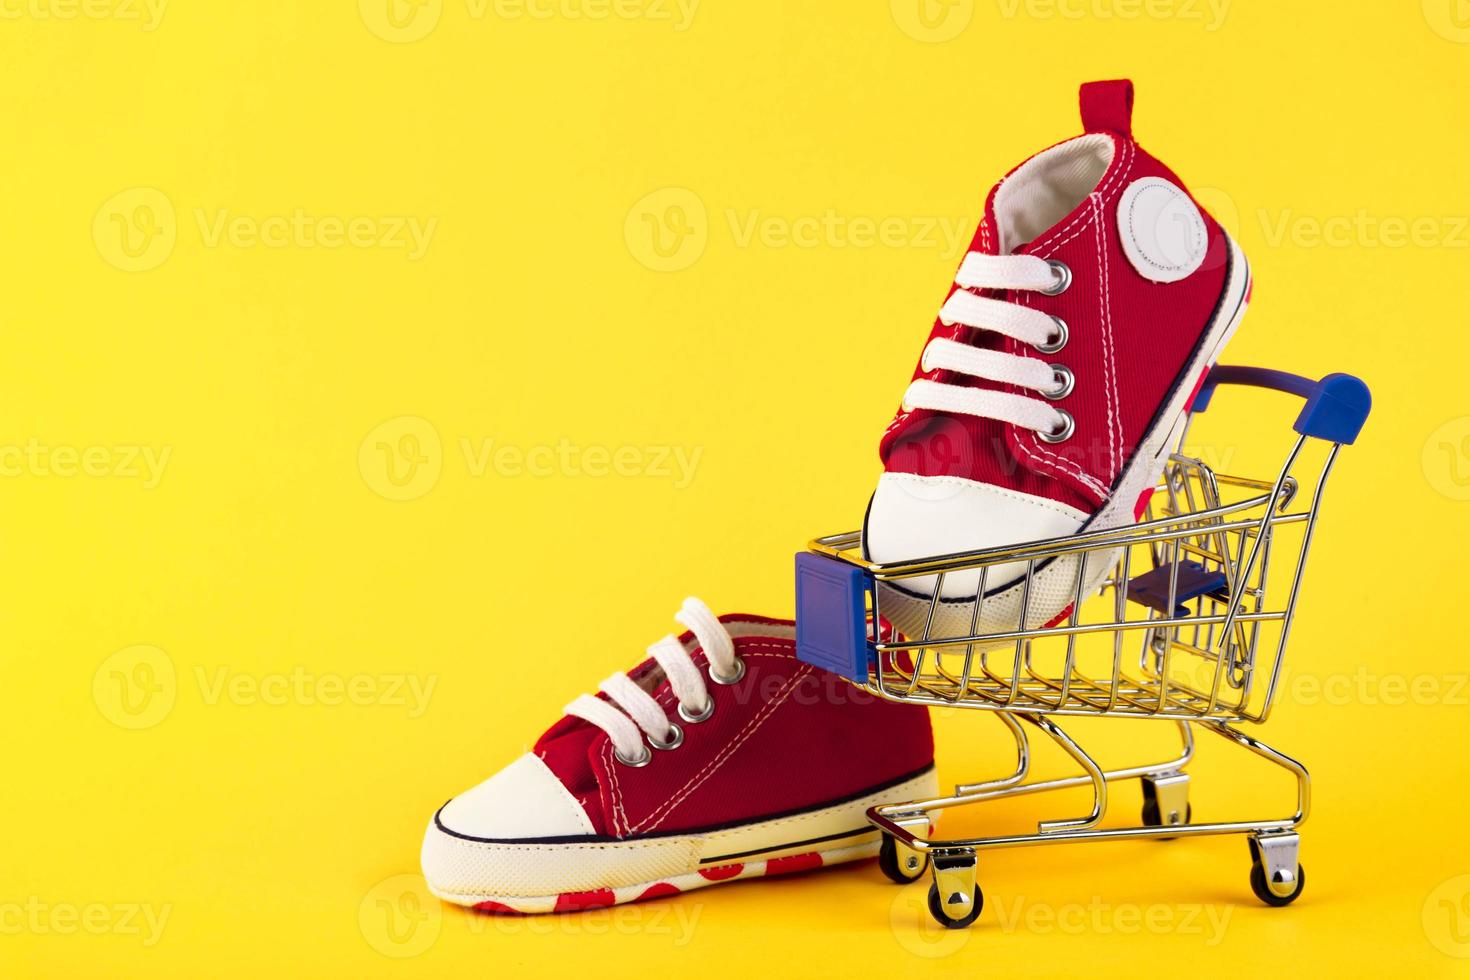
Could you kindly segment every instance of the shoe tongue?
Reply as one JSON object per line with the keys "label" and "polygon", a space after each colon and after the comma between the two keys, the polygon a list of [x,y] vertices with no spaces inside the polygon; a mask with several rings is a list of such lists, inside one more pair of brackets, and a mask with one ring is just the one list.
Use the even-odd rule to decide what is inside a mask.
{"label": "shoe tongue", "polygon": [[[990,256],[1022,253],[1086,198],[1106,170],[1112,156],[1112,141],[1107,135],[1087,134],[1059,144],[1026,161],[992,187],[986,198],[983,215],[968,250]],[[1018,472],[1030,465],[1013,450],[1006,426],[995,419],[926,411],[890,427],[879,450],[886,462],[903,452],[902,445],[914,445],[907,458],[922,460],[915,471],[924,476],[957,476],[1019,488],[1024,479]],[[948,337],[975,348],[1004,350],[1008,342],[1001,333],[955,325],[946,327],[936,319],[932,335]],[[1003,385],[962,374],[943,376],[944,383],[976,388],[1007,390]],[[983,296],[1003,300],[1014,298],[1005,290],[981,290]]]}
{"label": "shoe tongue", "polygon": [[[610,822],[603,811],[602,789],[598,775],[602,770],[601,754],[604,745],[599,740],[603,733],[599,728],[575,716],[564,716],[539,738],[533,750],[581,805],[598,834],[608,834]],[[661,668],[651,657],[629,672],[629,676],[651,692],[663,679]]]}
{"label": "shoe tongue", "polygon": [[603,810],[596,761],[593,757],[593,744],[600,732],[596,727],[576,718],[568,716],[562,718],[537,741],[534,751],[583,808],[598,834],[607,834],[607,823]]}

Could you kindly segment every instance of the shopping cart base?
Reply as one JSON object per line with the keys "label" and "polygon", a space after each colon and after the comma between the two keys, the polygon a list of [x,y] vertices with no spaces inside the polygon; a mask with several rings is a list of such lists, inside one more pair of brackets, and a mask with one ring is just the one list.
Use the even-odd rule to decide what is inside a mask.
{"label": "shopping cart base", "polygon": [[[1159,839],[1239,834],[1247,838],[1251,856],[1250,886],[1259,899],[1270,906],[1290,905],[1303,891],[1306,877],[1299,861],[1300,838],[1296,829],[1307,819],[1311,777],[1299,762],[1220,721],[1176,722],[1184,745],[1176,757],[1152,765],[1104,770],[1055,723],[1042,715],[996,714],[1010,729],[1017,743],[1017,766],[1006,778],[958,786],[953,796],[870,808],[867,818],[883,832],[879,866],[893,882],[904,884],[918,880],[928,866],[932,877],[927,904],[935,920],[950,929],[972,925],[983,909],[983,894],[977,883],[978,853],[985,849],[1100,840]],[[1194,756],[1193,727],[1199,726],[1295,775],[1298,807],[1293,816],[1272,820],[1193,823],[1188,793],[1190,777],[1184,770]],[[985,801],[1091,784],[1094,792],[1093,810],[1085,817],[1039,822],[1037,833],[952,840],[931,840],[934,811]],[[1022,722],[1045,733],[1079,764],[1086,775],[1028,782],[1031,752]],[[1098,827],[1107,810],[1108,784],[1133,778],[1140,780],[1144,801],[1140,827]]]}

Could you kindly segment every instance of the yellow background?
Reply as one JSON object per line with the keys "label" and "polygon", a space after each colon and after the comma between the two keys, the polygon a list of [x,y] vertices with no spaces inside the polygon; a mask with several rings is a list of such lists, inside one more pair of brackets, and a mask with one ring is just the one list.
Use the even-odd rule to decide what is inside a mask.
{"label": "yellow background", "polygon": [[[259,3],[3,0],[0,39],[7,136],[0,144],[0,455],[3,795],[0,817],[0,972],[7,976],[743,975],[753,972],[1034,975],[1470,973],[1470,862],[1463,550],[1470,484],[1465,301],[1470,15],[1464,4],[1149,0],[702,1],[592,0]],[[518,754],[573,696],[637,659],[687,593],[725,609],[790,614],[790,555],[812,535],[855,527],[877,470],[875,449],[959,256],[942,229],[967,239],[990,181],[1033,151],[1076,132],[1076,83],[1127,74],[1138,84],[1135,130],[1236,233],[1255,266],[1256,300],[1228,360],[1366,377],[1379,401],[1361,443],[1344,454],[1326,509],[1289,666],[1299,676],[1263,735],[1313,767],[1317,806],[1304,834],[1307,893],[1288,911],[1256,904],[1240,839],[1039,848],[984,855],[985,916],[971,932],[936,933],[921,906],[924,885],[893,889],[870,864],[788,880],[740,884],[617,911],[523,921],[477,917],[416,898],[419,836],[435,806]],[[1200,421],[1199,438],[1244,473],[1270,469],[1293,409],[1281,398],[1236,396]],[[1206,743],[1194,778],[1195,815],[1271,815],[1288,808],[1287,782]],[[972,778],[1010,765],[994,719],[950,710],[937,718],[943,778]],[[951,830],[1072,812],[1082,798],[948,815]],[[1167,730],[1097,724],[1105,757],[1168,750]],[[694,459],[692,480],[659,456]]]}

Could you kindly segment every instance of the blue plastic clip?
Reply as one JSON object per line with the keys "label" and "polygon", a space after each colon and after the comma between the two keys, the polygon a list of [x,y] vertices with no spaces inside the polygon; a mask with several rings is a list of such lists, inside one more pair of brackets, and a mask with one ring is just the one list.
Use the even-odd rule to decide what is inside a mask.
{"label": "blue plastic clip", "polygon": [[805,552],[796,554],[796,647],[799,660],[860,683],[867,681],[871,650],[867,634],[865,597],[867,593],[863,569],[829,557]]}
{"label": "blue plastic clip", "polygon": [[1223,572],[1206,570],[1202,564],[1182,559],[1175,565],[1164,565],[1132,578],[1128,584],[1128,598],[1169,616],[1168,601],[1171,579],[1173,580],[1175,605],[1172,615],[1180,617],[1189,615],[1187,603],[1203,595],[1212,594],[1224,601],[1229,581]]}

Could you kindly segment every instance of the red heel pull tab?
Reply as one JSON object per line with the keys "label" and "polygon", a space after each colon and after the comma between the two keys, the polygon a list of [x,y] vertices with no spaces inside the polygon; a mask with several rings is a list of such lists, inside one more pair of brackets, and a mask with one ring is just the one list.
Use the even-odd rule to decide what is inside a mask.
{"label": "red heel pull tab", "polygon": [[1079,92],[1080,113],[1085,133],[1106,132],[1131,139],[1131,119],[1134,97],[1133,83],[1126,79],[1111,80],[1082,83]]}

